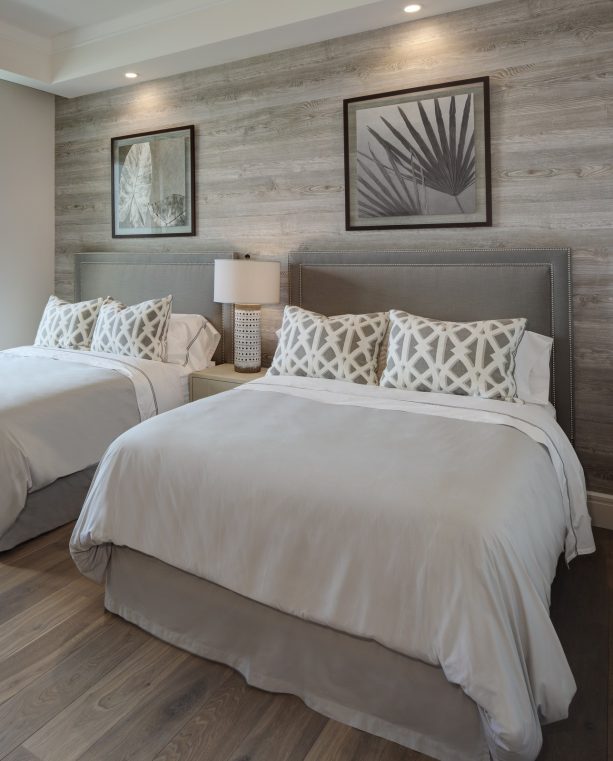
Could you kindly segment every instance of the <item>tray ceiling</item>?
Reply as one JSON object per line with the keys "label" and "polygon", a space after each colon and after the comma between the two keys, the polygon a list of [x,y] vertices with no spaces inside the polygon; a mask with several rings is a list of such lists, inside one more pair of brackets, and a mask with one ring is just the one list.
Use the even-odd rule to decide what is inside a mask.
{"label": "tray ceiling", "polygon": [[0,78],[68,97],[72,97],[127,85],[124,74],[128,70],[139,72],[139,82],[395,24],[490,3],[495,0],[421,0],[422,11],[410,17],[403,12],[404,0],[254,0],[169,0],[157,3],[140,0],[0,0]]}

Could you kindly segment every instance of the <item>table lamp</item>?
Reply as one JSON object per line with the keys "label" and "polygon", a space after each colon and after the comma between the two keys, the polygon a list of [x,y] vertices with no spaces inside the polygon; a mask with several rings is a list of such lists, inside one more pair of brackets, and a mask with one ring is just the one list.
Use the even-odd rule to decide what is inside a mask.
{"label": "table lamp", "polygon": [[249,258],[239,259],[215,260],[214,285],[214,301],[234,304],[234,368],[237,373],[255,373],[261,370],[261,305],[278,303],[280,298],[280,263],[275,261],[254,261]]}

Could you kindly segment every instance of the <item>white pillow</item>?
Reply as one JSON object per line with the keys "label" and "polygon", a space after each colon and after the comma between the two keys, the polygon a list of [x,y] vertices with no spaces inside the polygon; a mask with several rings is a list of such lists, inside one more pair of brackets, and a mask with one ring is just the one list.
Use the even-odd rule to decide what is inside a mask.
{"label": "white pillow", "polygon": [[517,388],[517,397],[526,403],[545,404],[549,403],[550,383],[550,360],[553,342],[553,338],[529,331],[526,331],[516,352],[515,377]]}
{"label": "white pillow", "polygon": [[170,320],[167,339],[167,357],[166,362],[180,365],[191,370],[198,370],[206,368],[211,365],[211,361],[221,337],[215,327],[201,315],[195,314],[172,314]]}

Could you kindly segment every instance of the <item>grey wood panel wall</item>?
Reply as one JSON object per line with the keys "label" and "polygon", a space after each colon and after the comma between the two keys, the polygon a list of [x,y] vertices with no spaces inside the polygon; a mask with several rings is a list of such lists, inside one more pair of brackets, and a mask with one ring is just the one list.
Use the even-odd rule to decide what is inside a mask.
{"label": "grey wood panel wall", "polygon": [[[73,254],[80,251],[234,251],[286,260],[289,250],[400,248],[567,246],[573,249],[577,404],[577,445],[592,489],[613,492],[613,111],[613,1],[606,0],[505,0],[499,3],[159,80],[57,103],[56,183],[57,187],[57,294],[73,297]],[[342,98],[477,76],[492,77],[493,228],[372,232],[344,231]],[[113,240],[111,234],[110,181],[110,137],[191,123],[197,126],[197,238]],[[272,352],[282,309],[276,308],[264,312],[264,352]]]}

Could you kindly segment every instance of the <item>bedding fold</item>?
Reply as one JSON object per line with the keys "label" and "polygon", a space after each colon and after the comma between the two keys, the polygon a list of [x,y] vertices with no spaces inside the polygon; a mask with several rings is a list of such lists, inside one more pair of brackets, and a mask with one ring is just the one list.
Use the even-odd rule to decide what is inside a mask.
{"label": "bedding fold", "polygon": [[442,668],[448,681],[459,685],[479,707],[488,744],[495,761],[534,761],[541,745],[540,723],[565,718],[576,686],[549,616],[549,594],[559,555],[566,548],[567,559],[593,549],[581,469],[572,448],[548,412],[510,403],[357,386],[347,383],[309,379],[266,378],[141,424],[116,440],[102,460],[71,541],[71,553],[79,569],[92,579],[103,580],[112,544],[126,546],[281,611],[380,643],[395,651]]}

